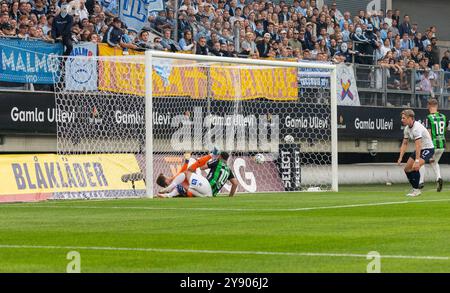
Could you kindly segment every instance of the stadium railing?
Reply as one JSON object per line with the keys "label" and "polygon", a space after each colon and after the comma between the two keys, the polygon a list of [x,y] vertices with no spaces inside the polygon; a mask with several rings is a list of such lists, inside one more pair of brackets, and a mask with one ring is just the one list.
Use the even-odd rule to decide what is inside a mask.
{"label": "stadium railing", "polygon": [[354,71],[360,100],[362,105],[396,107],[426,107],[425,101],[432,96],[437,98],[442,108],[449,108],[450,91],[449,86],[450,72],[438,71],[429,70],[429,74],[434,78],[430,79],[432,90],[426,92],[421,90],[420,86],[423,70],[411,69],[403,68],[401,73],[397,71],[377,65],[354,64]]}
{"label": "stadium railing", "polygon": [[[370,65],[354,63],[353,66],[360,99],[362,105],[378,106],[385,107],[395,106],[402,107],[406,106],[415,107],[424,107],[424,102],[431,96],[435,96],[440,102],[442,108],[449,108],[450,88],[450,72],[438,71],[432,71],[434,78],[432,81],[432,91],[426,92],[420,90],[420,81],[422,74],[421,70],[409,69],[403,69],[402,73],[397,72],[382,67],[378,65]],[[41,85],[29,83],[17,83],[0,81],[0,89],[5,90],[42,91],[52,91],[51,85]]]}

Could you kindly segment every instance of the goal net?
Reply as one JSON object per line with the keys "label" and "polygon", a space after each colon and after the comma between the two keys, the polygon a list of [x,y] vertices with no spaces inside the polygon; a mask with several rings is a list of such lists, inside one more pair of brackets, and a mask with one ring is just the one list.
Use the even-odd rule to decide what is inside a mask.
{"label": "goal net", "polygon": [[[81,186],[77,192],[59,192],[54,198],[111,198],[153,196],[159,189],[155,182],[160,173],[171,177],[183,166],[185,153],[191,153],[190,163],[200,156],[206,154],[215,146],[220,150],[229,152],[230,156],[228,163],[239,182],[238,192],[257,192],[337,190],[337,153],[336,102],[334,66],[329,64],[265,61],[155,52],[149,52],[145,55],[117,57],[69,57],[61,60],[62,69],[58,74],[55,86],[56,107],[58,115],[74,114],[75,120],[57,119],[57,152],[67,160],[75,160],[81,156],[92,158],[92,166],[73,168],[73,181]],[[88,178],[107,174],[113,184],[100,186]],[[103,161],[108,161],[108,170],[97,170]],[[228,193],[230,186],[225,185],[222,192]]]}

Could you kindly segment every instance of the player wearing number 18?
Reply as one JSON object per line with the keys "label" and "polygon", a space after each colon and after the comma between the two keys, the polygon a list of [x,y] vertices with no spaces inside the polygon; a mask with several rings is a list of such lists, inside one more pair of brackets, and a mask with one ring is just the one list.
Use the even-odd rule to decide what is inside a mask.
{"label": "player wearing number 18", "polygon": [[415,151],[410,156],[404,169],[407,177],[414,190],[406,196],[417,196],[421,194],[419,187],[420,177],[419,169],[426,163],[428,163],[433,156],[434,152],[434,146],[428,131],[423,125],[415,120],[415,115],[414,111],[410,109],[407,109],[401,112],[401,121],[403,126],[405,126],[403,140],[400,150],[400,154],[397,163],[400,165],[408,145],[408,140],[411,139],[415,141]]}
{"label": "player wearing number 18", "polygon": [[[443,114],[438,112],[438,101],[433,98],[428,101],[428,106],[429,114],[426,119],[425,124],[430,134],[435,148],[435,152],[433,157],[430,161],[430,164],[436,174],[437,190],[439,193],[442,189],[443,181],[441,177],[439,162],[440,159],[445,150],[446,144],[446,132],[448,125],[447,117]],[[425,169],[423,165],[420,170],[420,183],[423,187]]]}

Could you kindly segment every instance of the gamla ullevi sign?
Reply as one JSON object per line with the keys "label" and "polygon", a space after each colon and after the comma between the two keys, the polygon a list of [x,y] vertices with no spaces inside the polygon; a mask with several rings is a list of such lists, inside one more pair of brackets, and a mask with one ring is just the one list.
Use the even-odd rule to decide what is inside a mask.
{"label": "gamla ullevi sign", "polygon": [[17,107],[13,107],[11,110],[11,117],[12,121],[17,122],[66,122],[70,123],[71,122],[75,122],[75,112],[69,112],[58,110],[54,108],[49,108],[45,111],[34,108],[34,110],[21,110]]}

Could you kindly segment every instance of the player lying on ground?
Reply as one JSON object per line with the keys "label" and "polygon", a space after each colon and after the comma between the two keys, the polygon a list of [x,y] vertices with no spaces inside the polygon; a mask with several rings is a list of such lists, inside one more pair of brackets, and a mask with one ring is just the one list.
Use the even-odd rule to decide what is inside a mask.
{"label": "player lying on ground", "polygon": [[[157,184],[164,188],[158,193],[158,197],[166,197],[185,196],[190,197],[194,196],[199,197],[207,197],[216,196],[217,194],[228,180],[232,185],[229,196],[233,196],[237,190],[238,182],[228,165],[226,163],[229,157],[229,153],[223,152],[216,159],[206,163],[213,157],[209,155],[199,158],[196,163],[192,164],[188,169],[187,165],[188,161],[186,161],[179,173],[175,177],[169,178],[160,173],[157,179]],[[210,170],[206,178],[194,172],[199,168],[202,170],[209,169]]]}
{"label": "player lying on ground", "polygon": [[419,187],[420,175],[419,171],[420,167],[429,162],[434,153],[434,146],[428,131],[423,125],[415,120],[415,114],[413,110],[409,109],[402,111],[401,116],[402,125],[405,125],[403,142],[400,148],[400,154],[397,163],[400,165],[408,145],[408,140],[411,139],[415,141],[415,151],[410,156],[404,169],[407,177],[413,189],[407,196],[417,196],[421,194]]}
{"label": "player lying on ground", "polygon": [[[428,101],[428,106],[429,114],[426,120],[426,126],[430,134],[435,148],[435,152],[433,158],[430,159],[430,164],[436,175],[437,189],[438,193],[442,190],[443,182],[440,171],[439,161],[441,157],[445,150],[446,142],[446,132],[448,123],[447,118],[444,114],[438,112],[438,101],[433,98]],[[423,189],[425,170],[425,166],[422,166],[419,171],[420,173],[420,183],[419,187]]]}

